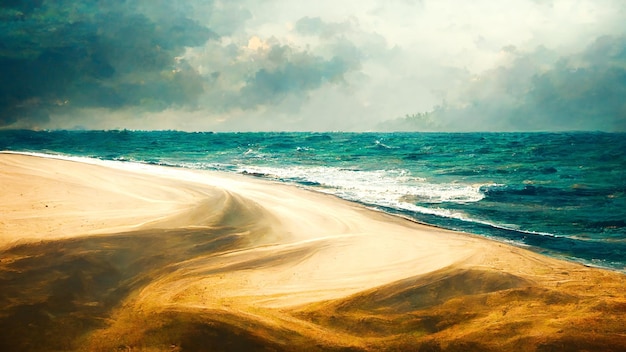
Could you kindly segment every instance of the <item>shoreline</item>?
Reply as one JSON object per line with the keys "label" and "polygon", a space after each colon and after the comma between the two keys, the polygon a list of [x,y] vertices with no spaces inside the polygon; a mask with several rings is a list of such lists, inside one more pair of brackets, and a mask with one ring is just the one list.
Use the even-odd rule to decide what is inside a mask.
{"label": "shoreline", "polygon": [[[592,343],[591,347],[623,346],[626,341],[626,329],[618,323],[626,318],[626,275],[549,257],[481,236],[447,230],[290,185],[214,172],[119,163],[107,162],[89,163],[15,153],[0,153],[0,181],[4,187],[0,205],[4,209],[0,219],[0,270],[7,293],[0,303],[2,311],[0,347],[19,347],[22,326],[34,318],[48,335],[59,319],[69,324],[79,318],[92,323],[85,328],[63,332],[68,349],[107,350],[112,340],[122,346],[164,349],[165,344],[188,347],[217,331],[246,337],[245,342],[284,351],[294,346],[318,346],[317,350],[349,348],[368,350],[437,346],[444,351],[464,342],[470,350],[509,349],[523,342],[532,347]],[[34,316],[20,318],[18,311],[45,302]],[[593,338],[577,328],[581,323],[595,327]],[[153,323],[139,329],[141,319],[154,319]],[[170,324],[179,320],[186,330]],[[156,325],[164,329],[154,337]],[[52,344],[43,334],[38,339]]]}
{"label": "shoreline", "polygon": [[[613,271],[626,275],[626,267],[620,268],[616,266],[594,264],[590,260],[574,257],[568,257],[548,249],[505,238],[483,234],[474,233],[457,229],[450,229],[444,226],[426,222],[413,218],[398,211],[381,209],[379,205],[365,203],[343,198],[334,194],[319,191],[313,188],[304,187],[296,183],[286,183],[263,177],[242,173],[197,169],[167,165],[160,165],[124,160],[109,160],[78,156],[73,156],[58,154],[49,154],[37,152],[27,152],[4,150],[0,150],[0,154],[19,155],[74,162],[96,165],[122,170],[137,172],[143,172],[153,175],[167,176],[173,178],[182,177],[188,180],[191,174],[198,173],[204,173],[216,179],[228,179],[232,177],[236,179],[243,176],[243,180],[249,180],[253,182],[265,182],[283,187],[294,187],[300,191],[310,192],[331,197],[340,201],[350,203],[372,211],[400,218],[419,225],[468,235],[532,251],[538,254],[591,268]],[[530,235],[545,236],[557,238],[569,238],[564,236],[527,231],[520,231]],[[507,231],[521,232],[513,229],[488,223],[484,225]],[[198,181],[198,177],[191,177],[192,181]]]}

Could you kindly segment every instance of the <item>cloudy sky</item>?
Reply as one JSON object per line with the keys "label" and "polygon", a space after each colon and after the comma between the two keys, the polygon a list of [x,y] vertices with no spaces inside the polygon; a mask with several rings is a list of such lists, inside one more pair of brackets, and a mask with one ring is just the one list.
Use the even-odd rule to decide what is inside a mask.
{"label": "cloudy sky", "polygon": [[620,0],[358,0],[310,1],[288,0],[58,0],[10,1],[0,3],[0,128],[67,129],[162,129],[232,131],[331,131],[408,130],[433,131],[515,131],[582,130],[626,131],[626,1]]}

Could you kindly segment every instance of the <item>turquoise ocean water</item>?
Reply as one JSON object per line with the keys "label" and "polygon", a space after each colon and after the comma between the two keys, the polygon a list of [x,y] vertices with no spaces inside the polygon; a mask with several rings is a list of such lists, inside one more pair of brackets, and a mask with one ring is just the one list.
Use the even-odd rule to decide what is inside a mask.
{"label": "turquoise ocean water", "polygon": [[542,253],[595,266],[626,271],[626,134],[588,133],[230,133],[190,133],[170,131],[8,131],[0,131],[0,150],[42,153],[238,173],[297,185],[301,187],[331,194],[381,210],[441,227],[478,234],[523,246]]}

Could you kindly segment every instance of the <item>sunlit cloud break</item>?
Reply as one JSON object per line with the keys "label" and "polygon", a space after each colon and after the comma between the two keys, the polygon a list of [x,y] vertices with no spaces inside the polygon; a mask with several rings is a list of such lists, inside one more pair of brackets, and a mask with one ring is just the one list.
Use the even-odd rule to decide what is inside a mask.
{"label": "sunlit cloud break", "polygon": [[565,130],[626,131],[626,3],[618,0],[589,1],[541,0],[489,1],[356,1],[303,3],[283,0],[263,1],[87,1],[41,1],[0,3],[0,128],[65,129],[163,129],[233,131],[280,130],[321,130],[516,131]]}

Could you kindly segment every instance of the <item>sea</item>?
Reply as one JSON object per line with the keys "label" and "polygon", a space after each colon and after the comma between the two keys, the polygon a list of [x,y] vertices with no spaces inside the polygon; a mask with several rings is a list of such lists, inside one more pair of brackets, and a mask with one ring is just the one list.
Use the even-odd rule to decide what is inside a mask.
{"label": "sea", "polygon": [[0,134],[0,150],[46,154],[69,158],[76,157],[235,173],[280,182],[331,195],[381,211],[439,227],[471,233],[520,246],[551,256],[603,268],[626,272],[626,133],[577,132],[559,133],[280,133],[273,132],[237,133],[114,130],[110,131],[47,131],[3,130]]}

